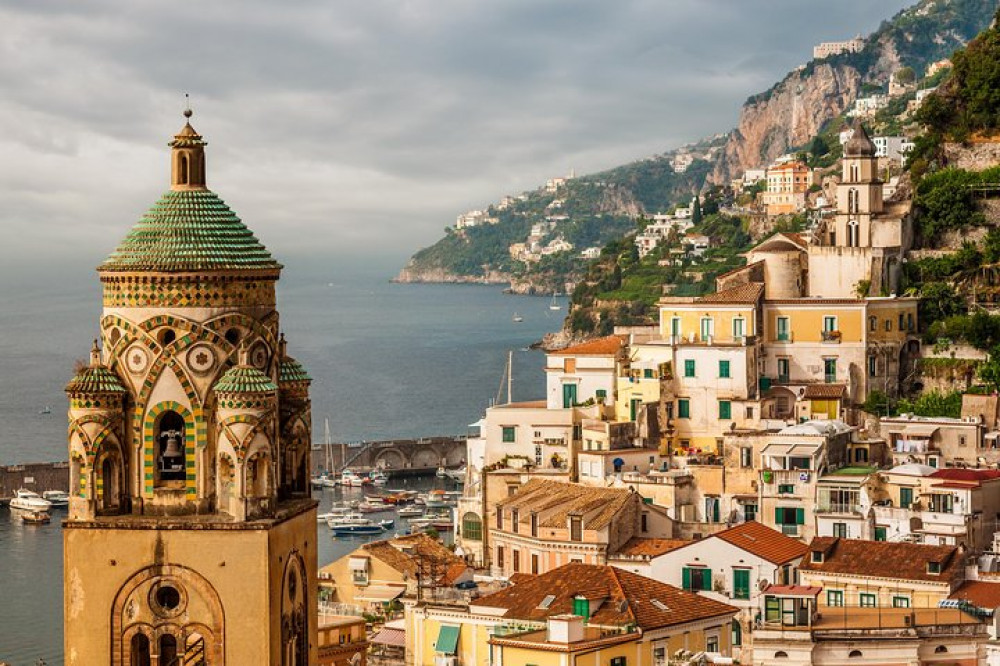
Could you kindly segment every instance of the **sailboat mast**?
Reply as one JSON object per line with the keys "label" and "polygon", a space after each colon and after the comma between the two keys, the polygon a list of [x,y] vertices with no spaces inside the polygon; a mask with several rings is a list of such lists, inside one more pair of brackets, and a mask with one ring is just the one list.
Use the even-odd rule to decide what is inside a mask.
{"label": "sailboat mast", "polygon": [[331,468],[332,460],[332,448],[328,418],[324,418],[324,431],[325,429],[324,442],[325,467],[328,472]]}
{"label": "sailboat mast", "polygon": [[509,349],[508,353],[507,374],[507,404],[511,404],[512,400],[512,367],[513,351]]}

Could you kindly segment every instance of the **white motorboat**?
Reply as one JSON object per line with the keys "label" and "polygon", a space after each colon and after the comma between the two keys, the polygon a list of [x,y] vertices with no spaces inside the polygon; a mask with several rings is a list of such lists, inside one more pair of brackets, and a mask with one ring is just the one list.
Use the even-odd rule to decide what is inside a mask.
{"label": "white motorboat", "polygon": [[10,500],[10,508],[34,511],[42,511],[47,512],[52,508],[52,503],[32,491],[23,488],[16,490],[15,497]]}
{"label": "white motorboat", "polygon": [[376,486],[385,486],[388,481],[388,476],[381,470],[374,470],[369,476],[371,483]]}
{"label": "white motorboat", "polygon": [[353,471],[354,470],[346,469],[341,472],[340,485],[344,487],[362,487],[364,484],[364,478]]}
{"label": "white motorboat", "polygon": [[553,311],[558,311],[562,309],[562,306],[558,303],[556,294],[553,294],[551,304],[550,302],[549,309]]}
{"label": "white motorboat", "polygon": [[53,507],[61,507],[68,506],[70,496],[68,492],[57,490],[47,490],[42,493],[42,498],[45,500],[50,502]]}
{"label": "white motorboat", "polygon": [[321,513],[317,514],[317,522],[328,522],[332,519],[336,519],[341,518],[349,514],[353,510],[348,506],[335,506],[337,505],[331,507],[329,512]]}
{"label": "white motorboat", "polygon": [[513,315],[512,319],[514,323],[520,323],[524,321],[524,320],[523,316],[522,316],[516,312]]}
{"label": "white motorboat", "polygon": [[466,467],[464,466],[458,469],[443,469],[443,476],[459,483],[464,483],[466,475]]}
{"label": "white motorboat", "polygon": [[410,506],[398,509],[397,515],[401,518],[417,518],[424,515],[424,509],[416,506]]}

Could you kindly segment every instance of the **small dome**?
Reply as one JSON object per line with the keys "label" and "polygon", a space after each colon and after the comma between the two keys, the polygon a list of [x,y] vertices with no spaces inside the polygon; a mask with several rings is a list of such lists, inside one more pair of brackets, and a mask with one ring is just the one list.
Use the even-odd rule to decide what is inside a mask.
{"label": "small dome", "polygon": [[68,394],[126,394],[127,390],[115,373],[102,365],[92,366],[84,369],[74,376],[64,389]]}
{"label": "small dome", "polygon": [[853,132],[852,136],[847,142],[844,147],[844,156],[849,157],[873,157],[876,152],[876,148],[859,120],[856,120],[853,126]]}
{"label": "small dome", "polygon": [[279,384],[286,384],[306,382],[311,382],[311,378],[302,364],[297,361],[293,358],[287,356],[281,360],[279,367]]}
{"label": "small dome", "polygon": [[212,389],[217,393],[265,393],[277,391],[278,387],[267,375],[251,366],[245,365],[237,365],[226,372],[216,383]]}

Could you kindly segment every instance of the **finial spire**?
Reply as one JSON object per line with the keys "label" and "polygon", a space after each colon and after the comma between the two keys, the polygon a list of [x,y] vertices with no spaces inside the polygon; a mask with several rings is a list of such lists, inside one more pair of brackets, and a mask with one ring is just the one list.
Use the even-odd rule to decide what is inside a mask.
{"label": "finial spire", "polygon": [[185,109],[183,112],[184,117],[188,119],[192,118],[193,112],[190,102],[190,95],[187,93],[185,93]]}
{"label": "finial spire", "polygon": [[101,363],[101,358],[99,345],[97,339],[94,339],[90,354],[90,363],[91,367],[98,367]]}
{"label": "finial spire", "polygon": [[173,190],[206,190],[205,158],[204,149],[206,143],[201,136],[191,125],[189,121],[193,113],[190,104],[190,95],[185,93],[186,109],[182,112],[187,121],[180,131],[168,145],[172,148],[172,167],[171,186]]}

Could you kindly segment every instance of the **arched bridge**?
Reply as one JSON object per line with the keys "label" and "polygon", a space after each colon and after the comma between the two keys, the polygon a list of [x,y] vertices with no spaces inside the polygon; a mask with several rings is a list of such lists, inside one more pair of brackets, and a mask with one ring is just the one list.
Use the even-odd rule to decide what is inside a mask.
{"label": "arched bridge", "polygon": [[329,469],[338,474],[346,467],[362,469],[382,468],[391,476],[413,476],[433,473],[441,466],[452,468],[463,466],[466,456],[466,436],[436,436],[411,439],[356,442],[331,444],[329,462],[323,445],[314,445],[312,458],[315,471],[320,472]]}

